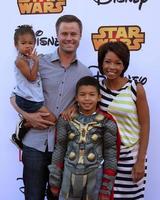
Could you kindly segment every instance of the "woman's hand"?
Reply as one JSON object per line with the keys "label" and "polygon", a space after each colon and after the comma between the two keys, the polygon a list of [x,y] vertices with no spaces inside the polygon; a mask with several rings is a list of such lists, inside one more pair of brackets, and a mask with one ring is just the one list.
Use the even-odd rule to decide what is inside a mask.
{"label": "woman's hand", "polygon": [[63,119],[68,121],[71,120],[77,111],[77,107],[74,103],[73,105],[69,107],[64,111],[61,113],[61,115],[63,118]]}
{"label": "woman's hand", "polygon": [[132,176],[133,182],[137,182],[143,178],[145,173],[145,163],[144,165],[145,161],[137,161],[134,165],[132,171]]}

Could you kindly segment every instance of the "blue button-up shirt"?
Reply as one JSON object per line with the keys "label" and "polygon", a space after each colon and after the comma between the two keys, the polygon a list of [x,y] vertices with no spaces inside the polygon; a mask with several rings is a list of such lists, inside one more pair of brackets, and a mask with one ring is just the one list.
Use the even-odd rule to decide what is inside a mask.
{"label": "blue button-up shirt", "polygon": [[[64,111],[73,101],[75,96],[75,87],[78,80],[84,76],[92,75],[91,71],[78,60],[76,59],[72,62],[68,68],[64,68],[61,64],[59,56],[56,49],[56,51],[52,54],[40,55],[39,66],[39,68],[41,76],[44,95],[45,100],[45,104],[50,111],[55,114],[56,117],[59,117],[60,113]],[[47,144],[48,146],[48,151],[53,151],[55,134],[54,133],[54,127],[49,127],[49,128],[42,130],[35,129],[31,129],[26,135],[23,140],[23,144],[27,146],[31,147],[44,152],[46,149]]]}

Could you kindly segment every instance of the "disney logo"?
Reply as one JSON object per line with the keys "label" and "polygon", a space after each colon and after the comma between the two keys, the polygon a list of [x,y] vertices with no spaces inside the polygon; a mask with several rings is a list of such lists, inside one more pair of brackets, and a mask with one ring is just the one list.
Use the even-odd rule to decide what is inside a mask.
{"label": "disney logo", "polygon": [[92,0],[95,2],[99,5],[103,5],[111,3],[133,3],[134,4],[139,3],[139,7],[138,5],[139,10],[141,10],[143,4],[147,2],[149,0]]}
{"label": "disney logo", "polygon": [[35,34],[36,34],[36,40],[37,46],[41,46],[39,45],[44,46],[51,46],[49,45],[53,46],[53,45],[57,47],[59,44],[59,43],[57,38],[52,36],[53,37],[47,38],[49,37],[43,36],[43,33],[45,33],[41,30],[37,30]]}
{"label": "disney logo", "polygon": [[138,83],[139,82],[143,85],[145,85],[147,82],[147,77],[139,76],[134,76],[128,75],[128,79],[133,80]]}

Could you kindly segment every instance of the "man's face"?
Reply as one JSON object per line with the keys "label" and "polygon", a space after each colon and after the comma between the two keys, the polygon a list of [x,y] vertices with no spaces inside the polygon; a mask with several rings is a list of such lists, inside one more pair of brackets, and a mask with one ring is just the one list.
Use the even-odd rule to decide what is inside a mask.
{"label": "man's face", "polygon": [[81,37],[81,34],[79,26],[77,22],[62,22],[59,26],[59,28],[57,34],[58,39],[59,43],[59,47],[60,51],[64,52],[65,53],[72,53],[76,52],[77,47],[78,48]]}

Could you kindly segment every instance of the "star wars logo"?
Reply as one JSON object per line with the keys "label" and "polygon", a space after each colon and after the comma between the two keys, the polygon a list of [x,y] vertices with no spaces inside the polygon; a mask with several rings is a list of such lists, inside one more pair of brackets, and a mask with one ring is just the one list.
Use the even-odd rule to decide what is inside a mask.
{"label": "star wars logo", "polygon": [[149,0],[92,0],[95,2],[99,5],[105,5],[111,3],[130,3],[137,4],[138,3],[139,4],[138,9],[141,10],[143,4],[147,2]]}
{"label": "star wars logo", "polygon": [[21,15],[30,14],[46,14],[57,13],[61,13],[63,11],[63,7],[66,6],[66,0],[17,0],[17,2]]}
{"label": "star wars logo", "polygon": [[121,41],[126,43],[131,51],[136,51],[140,49],[141,49],[142,43],[146,42],[145,41],[145,33],[140,30],[142,29],[138,26],[136,25],[134,26],[103,26],[99,27],[98,32],[99,33],[92,33],[91,36],[92,41],[94,48],[95,51],[97,51],[102,44],[107,42],[114,41]]}

